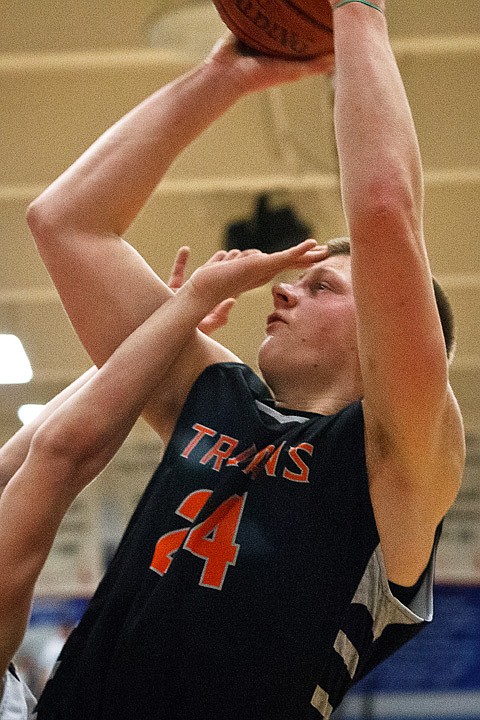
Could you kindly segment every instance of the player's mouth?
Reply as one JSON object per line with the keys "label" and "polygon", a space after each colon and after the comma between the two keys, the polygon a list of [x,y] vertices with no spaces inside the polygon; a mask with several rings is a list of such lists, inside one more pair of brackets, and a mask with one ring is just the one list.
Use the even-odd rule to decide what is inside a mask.
{"label": "player's mouth", "polygon": [[268,328],[275,323],[282,323],[286,324],[285,320],[279,313],[275,312],[268,316],[266,323],[267,328]]}

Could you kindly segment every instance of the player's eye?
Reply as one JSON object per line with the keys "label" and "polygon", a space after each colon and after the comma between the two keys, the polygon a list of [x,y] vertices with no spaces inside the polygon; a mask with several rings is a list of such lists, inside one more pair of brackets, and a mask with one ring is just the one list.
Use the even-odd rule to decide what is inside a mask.
{"label": "player's eye", "polygon": [[310,284],[310,288],[311,292],[315,292],[329,289],[329,287],[326,283],[321,281],[317,281]]}

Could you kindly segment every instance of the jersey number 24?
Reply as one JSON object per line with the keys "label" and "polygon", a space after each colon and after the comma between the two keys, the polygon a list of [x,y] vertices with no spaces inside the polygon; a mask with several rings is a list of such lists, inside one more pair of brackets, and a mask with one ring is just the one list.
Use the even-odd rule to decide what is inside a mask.
{"label": "jersey number 24", "polygon": [[[240,546],[235,541],[243,511],[247,492],[242,496],[234,495],[226,500],[205,520],[192,528],[184,528],[172,531],[160,537],[156,545],[150,568],[162,576],[168,572],[174,556],[183,544],[183,549],[204,560],[204,565],[199,584],[208,588],[221,589],[229,566],[235,564]],[[197,490],[187,496],[176,510],[176,514],[190,522],[194,521],[212,494],[212,490]]]}

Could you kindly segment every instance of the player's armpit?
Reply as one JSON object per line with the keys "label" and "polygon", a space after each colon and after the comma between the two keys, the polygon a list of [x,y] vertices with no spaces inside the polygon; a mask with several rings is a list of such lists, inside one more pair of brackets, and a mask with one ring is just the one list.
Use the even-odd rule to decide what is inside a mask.
{"label": "player's armpit", "polygon": [[[366,451],[370,493],[388,576],[391,581],[407,586],[414,584],[425,567],[431,554],[433,540],[437,527],[454,501],[460,487],[464,467],[465,447],[463,427],[457,402],[450,389],[444,411],[438,419],[437,429],[423,432],[417,425],[417,437],[413,436],[410,445],[392,442],[390,433],[385,431],[385,426],[372,417],[364,401]],[[428,457],[425,450],[424,433],[433,440]]]}

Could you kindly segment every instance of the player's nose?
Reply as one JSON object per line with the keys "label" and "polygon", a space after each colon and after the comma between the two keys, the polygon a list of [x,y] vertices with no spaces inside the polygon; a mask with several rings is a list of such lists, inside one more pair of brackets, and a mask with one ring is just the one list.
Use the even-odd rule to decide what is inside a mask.
{"label": "player's nose", "polygon": [[272,288],[272,292],[275,308],[284,308],[294,307],[298,301],[298,298],[295,289],[292,285],[285,283],[277,283]]}

